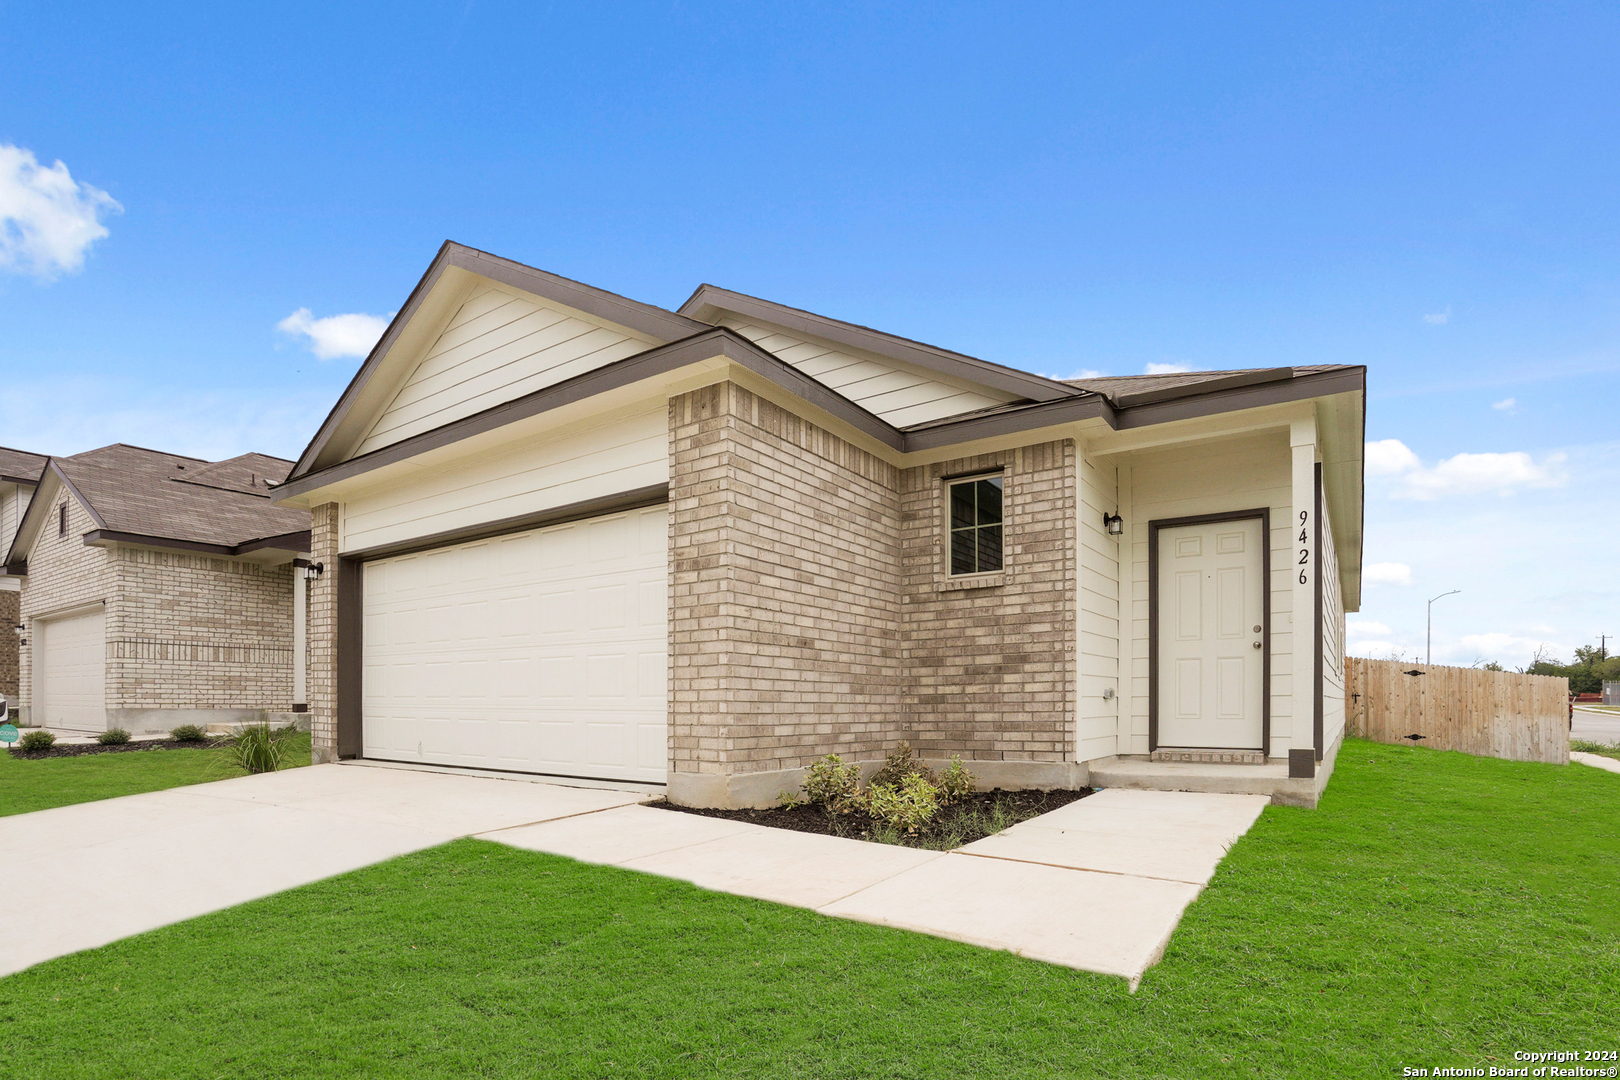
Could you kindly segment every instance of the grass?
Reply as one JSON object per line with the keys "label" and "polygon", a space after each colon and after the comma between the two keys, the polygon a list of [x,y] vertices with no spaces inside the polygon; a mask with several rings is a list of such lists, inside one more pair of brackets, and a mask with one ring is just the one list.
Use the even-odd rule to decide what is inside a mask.
{"label": "grass", "polygon": [[465,840],[53,962],[0,981],[0,1075],[31,1078],[394,1077],[1309,1077],[1400,1076],[1402,1067],[1510,1065],[1514,1051],[1620,1046],[1620,778],[1598,770],[1508,762],[1351,740],[1319,810],[1272,807],[1232,852],[1134,997],[1122,982],[972,947],[699,890],[681,883]]}
{"label": "grass", "polygon": [[[15,759],[8,753],[0,754],[0,817],[113,797],[160,790],[244,775],[244,771],[230,767],[219,748],[139,751],[37,759]],[[289,741],[293,765],[310,763],[310,735],[302,734]]]}
{"label": "grass", "polygon": [[1572,739],[1570,743],[1570,751],[1590,753],[1620,759],[1620,743],[1612,743],[1606,744],[1593,741],[1578,739]]}

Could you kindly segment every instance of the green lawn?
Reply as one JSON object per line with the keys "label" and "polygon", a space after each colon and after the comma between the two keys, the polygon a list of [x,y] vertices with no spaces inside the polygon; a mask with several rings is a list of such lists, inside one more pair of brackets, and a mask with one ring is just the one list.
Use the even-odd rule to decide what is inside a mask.
{"label": "green lawn", "polygon": [[[166,789],[243,775],[241,771],[228,768],[217,750],[207,749],[177,749],[100,754],[30,760],[14,758],[8,753],[0,753],[0,817],[101,799]],[[291,739],[290,760],[296,766],[310,763],[310,735],[304,733]]]}
{"label": "green lawn", "polygon": [[[684,884],[466,840],[58,961],[0,981],[0,1075],[22,1077],[1009,1077],[1400,1076],[1402,1066],[1509,1065],[1514,1049],[1620,1048],[1620,776],[1588,768],[1522,764],[1351,741],[1318,811],[1272,807],[1237,846],[1134,997],[1122,982],[948,942],[698,890]],[[28,914],[17,913],[8,932],[27,932]]]}
{"label": "green lawn", "polygon": [[1603,743],[1578,739],[1571,739],[1570,750],[1596,754],[1613,758],[1620,759],[1620,743]]}

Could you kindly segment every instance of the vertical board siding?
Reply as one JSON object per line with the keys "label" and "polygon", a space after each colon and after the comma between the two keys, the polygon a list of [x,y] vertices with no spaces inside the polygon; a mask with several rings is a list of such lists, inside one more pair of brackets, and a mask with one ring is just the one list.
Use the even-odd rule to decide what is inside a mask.
{"label": "vertical board siding", "polygon": [[1270,695],[1271,737],[1270,756],[1284,756],[1290,748],[1313,745],[1312,695],[1303,687],[1297,709],[1294,698],[1291,624],[1293,603],[1291,450],[1286,432],[1236,437],[1188,447],[1142,452],[1123,457],[1119,464],[1130,467],[1132,491],[1127,526],[1130,541],[1130,677],[1127,700],[1120,702],[1128,733],[1119,748],[1120,753],[1145,754],[1149,753],[1149,576],[1148,525],[1149,521],[1267,507],[1271,509],[1271,579],[1269,583],[1271,676]]}
{"label": "vertical board siding", "polygon": [[1343,731],[1345,721],[1346,683],[1344,642],[1345,617],[1339,564],[1331,516],[1324,492],[1319,492],[1318,505],[1321,539],[1319,555],[1319,578],[1321,585],[1321,666],[1323,717],[1323,754],[1330,749]]}
{"label": "vertical board siding", "polygon": [[[1119,715],[1121,631],[1120,563],[1121,543],[1107,533],[1103,521],[1104,514],[1115,512],[1119,502],[1117,470],[1111,463],[1103,466],[1085,455],[1080,462],[1079,542],[1080,546],[1079,607],[1080,688],[1076,740],[1076,760],[1085,761],[1118,753],[1118,721]],[[1112,700],[1104,699],[1104,691],[1112,689],[1117,696]]]}
{"label": "vertical board siding", "polygon": [[781,329],[738,319],[721,320],[721,323],[808,375],[899,428],[1016,400],[1015,396],[986,390],[969,390],[893,364],[851,355],[824,344],[785,333]]}
{"label": "vertical board siding", "polygon": [[[1425,737],[1416,744],[1431,749],[1451,750],[1512,760],[1567,764],[1569,757],[1568,683],[1566,678],[1443,666],[1421,666],[1407,662],[1350,657],[1347,664],[1350,701],[1347,734],[1385,743],[1413,743],[1406,736],[1417,734]],[[1417,676],[1405,674],[1413,669],[1425,672]]]}
{"label": "vertical board siding", "polygon": [[354,452],[364,454],[643,351],[658,342],[558,305],[540,302],[486,286],[462,304]]}

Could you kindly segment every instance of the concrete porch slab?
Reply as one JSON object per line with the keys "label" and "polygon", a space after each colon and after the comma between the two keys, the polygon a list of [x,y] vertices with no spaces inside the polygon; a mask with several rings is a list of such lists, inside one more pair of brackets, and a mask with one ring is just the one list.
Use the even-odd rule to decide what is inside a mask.
{"label": "concrete porch slab", "polygon": [[1134,988],[1144,971],[1158,961],[1184,910],[1201,891],[1197,885],[983,858],[951,853],[821,908],[823,914],[906,929],[1013,952],[1032,959],[1126,978]]}

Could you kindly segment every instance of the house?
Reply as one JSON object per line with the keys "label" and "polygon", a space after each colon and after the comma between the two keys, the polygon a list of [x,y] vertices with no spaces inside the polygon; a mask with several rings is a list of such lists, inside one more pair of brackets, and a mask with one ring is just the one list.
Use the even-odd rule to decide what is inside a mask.
{"label": "house", "polygon": [[285,476],[292,463],[256,453],[216,462],[119,444],[68,457],[47,458],[12,541],[5,571],[21,580],[21,715],[26,721],[57,729],[94,732],[117,726],[133,733],[167,731],[181,724],[233,723],[297,711],[294,633],[296,590],[305,588],[304,574],[292,564],[309,549],[309,514],[272,503],[269,485]]}
{"label": "house", "polygon": [[[0,446],[0,550],[9,550],[22,516],[25,512],[47,460],[46,456]],[[20,651],[18,635],[9,631],[20,623],[20,580],[14,577],[0,576],[0,695],[14,708],[19,697]]]}
{"label": "house", "polygon": [[1343,613],[1359,605],[1365,368],[1326,366],[1059,381],[705,284],[672,312],[449,242],[445,244],[277,492],[277,501],[312,513],[310,706],[317,759],[362,758],[663,785],[677,804],[729,806],[772,804],[822,754],[869,762],[905,738],[932,760],[960,754],[989,786],[1073,787],[1122,762],[1193,762],[1214,769],[1288,761],[1301,775],[1330,765],[1343,733]]}

